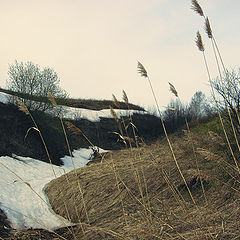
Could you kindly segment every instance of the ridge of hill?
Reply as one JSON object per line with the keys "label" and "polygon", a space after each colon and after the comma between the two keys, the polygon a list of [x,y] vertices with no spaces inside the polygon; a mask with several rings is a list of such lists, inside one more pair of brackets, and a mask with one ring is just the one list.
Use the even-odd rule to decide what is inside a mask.
{"label": "ridge of hill", "polygon": [[[83,108],[87,109],[96,110],[109,109],[111,105],[111,107],[115,108],[115,106],[112,100],[104,100],[88,99],[84,99],[64,98],[57,98],[55,99],[58,105],[66,106],[76,108]],[[32,96],[28,94],[24,93],[17,92],[1,88],[0,87],[0,92],[1,92],[22,98],[23,98],[39,102],[46,102],[50,103],[48,97]],[[127,107],[124,102],[119,102],[119,109],[124,109],[128,110],[128,107],[129,107],[130,110],[134,110],[145,111],[144,108],[141,107],[137,105],[129,103]]]}

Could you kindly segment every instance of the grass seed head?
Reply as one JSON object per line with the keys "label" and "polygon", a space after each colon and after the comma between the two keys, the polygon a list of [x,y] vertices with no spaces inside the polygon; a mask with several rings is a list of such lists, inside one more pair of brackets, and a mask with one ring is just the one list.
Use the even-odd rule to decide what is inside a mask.
{"label": "grass seed head", "polygon": [[169,82],[170,87],[170,91],[177,97],[178,97],[178,95],[177,91],[173,85]]}
{"label": "grass seed head", "polygon": [[211,28],[210,23],[208,18],[207,16],[205,23],[205,30],[209,38],[212,39],[213,37]]}
{"label": "grass seed head", "polygon": [[199,50],[203,52],[205,50],[204,47],[202,40],[201,34],[199,32],[198,30],[196,40],[195,41],[197,46]]}
{"label": "grass seed head", "polygon": [[112,94],[113,98],[114,105],[118,108],[120,108],[120,104],[114,94]]}
{"label": "grass seed head", "polygon": [[50,101],[53,105],[53,106],[57,107],[57,104],[53,95],[49,92],[48,93],[48,97]]}
{"label": "grass seed head", "polygon": [[139,62],[138,63],[138,67],[137,65],[138,69],[138,73],[142,74],[140,75],[146,78],[148,77],[147,71],[146,70],[143,65]]}
{"label": "grass seed head", "polygon": [[127,95],[125,91],[123,89],[123,99],[126,105],[130,104],[129,103]]}
{"label": "grass seed head", "polygon": [[79,135],[77,134],[82,134],[82,131],[77,127],[75,125],[68,121],[65,121],[65,125],[66,124],[68,129],[72,131],[74,134]]}
{"label": "grass seed head", "polygon": [[204,14],[202,9],[197,0],[192,0],[192,2],[191,9],[192,9],[201,16],[204,16]]}
{"label": "grass seed head", "polygon": [[28,115],[30,115],[30,113],[28,109],[24,103],[19,99],[16,101],[18,101],[19,109],[20,110],[24,112]]}
{"label": "grass seed head", "polygon": [[113,117],[114,117],[117,122],[119,121],[118,117],[116,113],[112,107],[110,105],[110,112]]}

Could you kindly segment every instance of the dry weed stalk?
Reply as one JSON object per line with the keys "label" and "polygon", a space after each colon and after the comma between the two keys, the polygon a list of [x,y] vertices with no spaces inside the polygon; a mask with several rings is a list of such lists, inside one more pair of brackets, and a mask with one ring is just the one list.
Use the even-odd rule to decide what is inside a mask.
{"label": "dry weed stalk", "polygon": [[[189,141],[191,145],[195,160],[198,173],[199,173],[201,186],[203,194],[206,204],[207,205],[208,203],[206,195],[205,190],[202,179],[200,172],[199,164],[198,159],[196,155],[195,147],[194,146],[193,135],[190,130],[190,128],[186,117],[184,113],[184,118],[187,129],[187,136]],[[169,82],[170,87],[170,91],[178,98],[180,103],[181,103],[181,100],[179,96],[178,95],[176,88],[170,83]],[[197,44],[203,49],[204,49],[203,44],[200,37],[197,41]],[[201,35],[198,32],[199,36]]]}
{"label": "dry weed stalk", "polygon": [[30,129],[35,129],[39,133],[41,140],[43,144],[51,166],[54,176],[56,179],[56,174],[54,170],[51,158],[47,147],[45,141],[39,128],[32,115],[29,111],[25,104],[20,100],[18,98],[19,109],[24,112],[28,115],[29,115],[34,124],[35,127]]}
{"label": "dry weed stalk", "polygon": [[159,115],[160,119],[164,132],[165,135],[171,152],[176,165],[179,172],[183,180],[185,185],[186,185],[188,192],[195,206],[197,206],[196,203],[196,202],[191,192],[184,176],[177,160],[173,149],[172,143],[171,143],[167,133],[165,125],[163,120],[161,114],[158,102],[153,88],[149,77],[146,70],[143,65],[139,62],[138,63],[138,71],[141,75],[142,76],[148,79],[149,84],[155,101]]}
{"label": "dry weed stalk", "polygon": [[[66,143],[68,148],[69,154],[70,155],[74,170],[75,175],[77,176],[76,167],[73,160],[73,157],[69,142],[67,135],[66,130],[63,123],[62,117],[60,115],[60,120],[63,131],[65,138]],[[79,178],[77,182],[77,183],[79,191],[81,194],[83,205],[86,217],[88,223],[89,225],[89,220],[88,213],[86,208],[86,204],[83,195],[83,193],[81,185]],[[79,223],[80,223],[83,234],[85,237],[85,231],[83,227],[83,225],[80,219],[81,219],[77,209],[75,201],[74,200],[74,205],[77,217],[78,217]],[[57,108],[58,108],[58,106],[53,96],[50,92],[48,93],[49,99],[53,105],[54,106]],[[68,175],[67,177],[66,175],[66,179],[69,184],[69,182]],[[61,191],[59,192],[62,194],[63,194]],[[66,208],[67,212],[69,211]],[[65,202],[64,200],[64,204],[65,206]],[[76,130],[76,129],[77,128],[73,129]],[[83,132],[82,134],[84,135]],[[74,127],[73,125],[72,127]],[[78,131],[80,131],[79,129]]]}
{"label": "dry weed stalk", "polygon": [[[36,127],[33,127],[29,128],[25,136],[25,139],[31,129],[36,130],[39,134],[42,142],[44,146],[46,152],[52,169],[55,179],[57,178],[55,171],[53,167],[52,160],[51,160],[49,152],[44,139],[40,130],[32,115],[29,111],[25,104],[20,100],[18,98],[19,110],[24,111],[26,115],[29,115],[33,122],[35,126]],[[54,212],[49,204],[33,189],[29,183],[25,181],[18,175],[6,166],[5,165],[1,163],[1,164],[21,180],[19,181],[27,185],[33,192],[35,194],[48,206],[51,211],[67,228],[70,233],[75,237],[74,233],[70,230],[64,221]],[[16,181],[18,181],[17,179]]]}
{"label": "dry weed stalk", "polygon": [[[222,84],[224,93],[224,99],[226,103],[228,115],[230,119],[230,121],[234,136],[239,152],[240,152],[240,145],[237,137],[235,128],[233,123],[232,118],[227,102],[225,87],[222,76],[218,59],[219,56],[219,58],[227,80],[231,95],[234,96],[230,82],[225,65],[224,63],[215,38],[214,37],[210,23],[209,18],[204,16],[203,12],[200,6],[196,0],[192,0],[192,9],[198,13],[200,14],[200,16],[204,17],[205,23],[205,31],[211,41],[218,70]],[[240,123],[240,119],[238,110],[236,102],[234,98],[235,97],[233,97],[233,101],[234,107],[238,121],[238,123]],[[235,162],[235,164],[238,170],[238,171],[240,175],[240,169],[237,161],[236,160],[235,156],[233,156]],[[206,59],[203,51],[199,49],[199,50],[203,52],[205,64],[209,75],[209,70],[206,63]],[[209,76],[209,81],[211,85],[212,91],[213,93],[213,87],[211,82],[211,78]],[[233,151],[231,149],[230,145],[228,144],[231,154],[233,155]],[[225,131],[223,129],[227,142],[228,142]],[[221,124],[223,127],[222,123],[223,124],[221,119],[220,117]],[[214,99],[215,101],[215,97],[214,95]],[[202,12],[202,14],[199,13]]]}
{"label": "dry weed stalk", "polygon": [[223,128],[224,135],[228,145],[228,147],[233,158],[237,169],[240,175],[240,170],[235,156],[229,140],[229,138],[224,125],[222,115],[221,117],[221,112],[217,101],[216,96],[213,85],[211,78],[210,72],[206,58],[205,53],[205,52],[204,48],[201,47],[202,43],[202,39],[200,34],[201,33],[197,32],[197,38],[196,42],[198,49],[202,52],[205,66],[207,71],[208,79],[210,84],[211,90],[214,100],[218,114],[219,119],[221,124],[222,130]]}
{"label": "dry weed stalk", "polygon": [[[116,114],[114,110],[110,107],[110,109],[111,113],[114,117],[118,124],[118,128],[119,128],[121,134],[114,132],[113,133],[118,135],[120,139],[125,143],[126,148],[128,147],[127,143],[129,143],[130,149],[130,153],[132,154],[133,147],[132,144],[135,143],[137,148],[139,148],[138,139],[137,135],[136,134],[136,127],[133,123],[132,118],[130,112],[129,113],[129,120],[130,122],[127,126],[123,117],[121,117],[121,121],[120,123],[119,121]],[[143,188],[141,182],[139,171],[137,167],[134,167],[134,164],[132,160],[131,155],[130,157],[132,170],[134,174],[136,183],[138,184],[139,191],[144,205],[146,206],[144,209],[145,209],[145,213],[146,217],[148,213],[146,210],[147,204],[146,204],[143,193]],[[148,205],[149,209],[150,209],[150,201],[149,199],[147,187],[146,180],[143,169],[141,169],[141,170],[143,177],[146,192]],[[123,99],[125,103],[128,108],[128,112],[130,110],[128,97],[126,93],[123,89]],[[134,137],[134,139],[133,139],[129,136],[128,129],[130,125],[131,125]],[[147,217],[149,229],[150,229],[151,223],[151,213],[149,219]],[[125,130],[126,136],[123,135],[123,132],[121,127],[121,123],[123,124]],[[113,96],[114,102],[118,102],[114,95]],[[141,156],[139,156],[140,158],[141,160]],[[133,157],[136,158],[136,156]]]}

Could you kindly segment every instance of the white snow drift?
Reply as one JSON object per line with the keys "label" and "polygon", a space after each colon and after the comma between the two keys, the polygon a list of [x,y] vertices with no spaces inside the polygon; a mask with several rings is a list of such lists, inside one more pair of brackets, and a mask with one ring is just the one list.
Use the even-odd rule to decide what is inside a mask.
{"label": "white snow drift", "polygon": [[[55,178],[53,173],[52,166],[49,164],[41,161],[26,157],[21,157],[13,155],[13,157],[0,157],[0,186],[1,190],[0,197],[0,207],[6,214],[11,223],[11,226],[16,229],[33,228],[53,229],[65,226],[71,223],[61,217],[56,215],[49,209],[48,200],[44,193],[44,189],[47,183],[48,183]],[[58,177],[72,170],[73,170],[72,161],[73,160],[75,167],[78,168],[85,166],[90,159],[93,153],[91,149],[82,149],[73,151],[73,159],[71,159],[68,155],[62,158],[64,165],[60,166],[53,165],[55,173]]]}
{"label": "white snow drift", "polygon": [[[84,119],[86,119],[90,121],[96,122],[100,121],[100,118],[113,118],[113,117],[110,112],[110,109],[97,110],[93,110],[81,108],[76,108],[64,106],[58,106],[62,108],[63,112],[63,118],[75,120]],[[144,114],[148,112],[144,111],[134,110],[131,110],[114,109],[118,117],[123,116],[128,116],[133,114],[134,113]],[[4,93],[0,92],[0,102],[7,103],[9,94]],[[57,113],[54,111],[47,111],[47,113],[51,115],[55,115]]]}

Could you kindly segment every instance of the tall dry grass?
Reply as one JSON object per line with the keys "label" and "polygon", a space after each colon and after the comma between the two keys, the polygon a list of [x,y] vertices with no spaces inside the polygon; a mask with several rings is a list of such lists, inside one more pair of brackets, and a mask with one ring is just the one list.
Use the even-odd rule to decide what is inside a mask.
{"label": "tall dry grass", "polygon": [[[240,184],[238,159],[232,147],[224,121],[216,99],[216,95],[212,84],[210,71],[205,54],[205,50],[201,35],[197,32],[196,45],[202,53],[209,80],[225,140],[212,131],[205,135],[195,134],[186,120],[186,137],[182,134],[180,140],[176,133],[170,136],[166,129],[152,83],[148,73],[142,63],[138,62],[138,73],[147,80],[156,105],[162,127],[166,137],[151,146],[140,146],[135,125],[130,115],[128,121],[122,117],[119,118],[111,106],[110,110],[117,123],[119,132],[115,132],[124,143],[125,150],[110,153],[100,162],[79,170],[74,167],[74,171],[51,182],[46,190],[55,211],[59,214],[72,220],[77,225],[63,233],[61,237],[57,231],[52,231],[56,238],[69,239],[127,239],[240,239],[239,228],[239,221],[240,207],[239,202]],[[222,67],[225,68],[215,39],[209,21],[197,0],[192,0],[192,9],[204,19],[206,33],[211,40],[216,59],[220,58]],[[67,127],[76,134],[80,134],[86,138],[90,145],[94,146],[84,133],[70,122],[66,122]],[[41,132],[31,115],[24,105],[20,102],[20,108],[33,119],[34,125],[30,130],[37,130],[41,137]],[[63,120],[60,118],[63,131],[69,151],[69,155],[72,156]],[[129,110],[129,102],[126,92],[123,90],[123,100]],[[169,83],[171,92],[178,98],[178,93],[173,84]],[[120,107],[118,100],[113,94],[113,101],[116,107]],[[226,145],[235,164],[234,166],[229,160]],[[49,97],[54,106],[58,107],[51,95]],[[51,190],[53,186],[59,186],[55,191]],[[129,130],[131,128],[132,137]],[[20,177],[21,182],[25,183]],[[237,137],[234,136],[237,143]]]}

